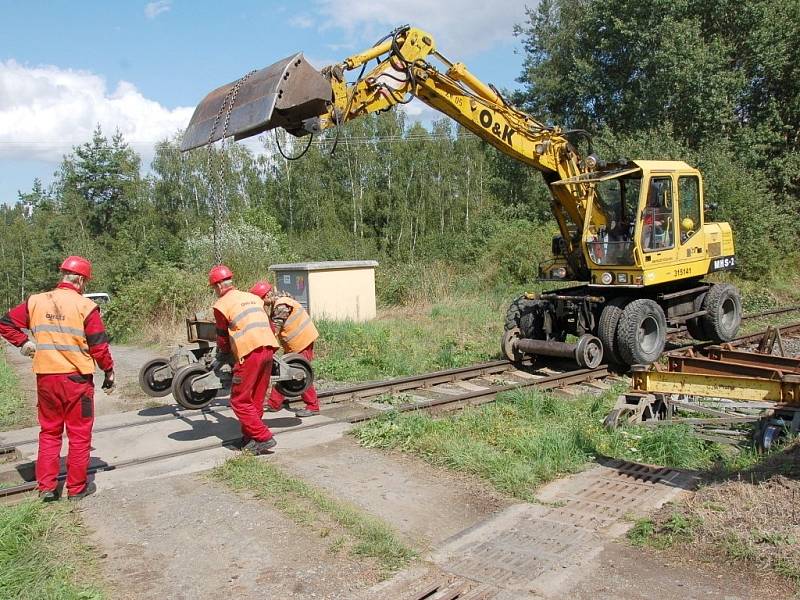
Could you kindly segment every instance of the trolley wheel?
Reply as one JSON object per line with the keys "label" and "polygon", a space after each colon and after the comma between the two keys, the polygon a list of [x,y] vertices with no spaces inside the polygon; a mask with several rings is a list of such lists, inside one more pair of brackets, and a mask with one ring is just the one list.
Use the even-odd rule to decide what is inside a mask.
{"label": "trolley wheel", "polygon": [[593,369],[597,368],[601,363],[603,359],[603,345],[600,339],[588,334],[581,336],[577,344],[575,355],[576,360],[581,368]]}
{"label": "trolley wheel", "polygon": [[777,443],[779,439],[785,432],[785,427],[782,422],[767,421],[759,431],[757,442],[758,448],[763,452],[769,452]]}
{"label": "trolley wheel", "polygon": [[208,370],[204,367],[197,364],[192,364],[183,367],[177,371],[173,379],[171,390],[174,397],[178,404],[187,409],[192,410],[198,410],[207,406],[216,398],[217,389],[207,390],[198,393],[192,389],[192,383],[198,377],[207,374]]}
{"label": "trolley wheel", "polygon": [[520,329],[515,327],[514,328],[505,330],[501,340],[501,351],[504,357],[513,362],[520,362],[523,358],[522,354],[515,349],[515,343],[520,337]]}
{"label": "trolley wheel", "polygon": [[163,397],[169,395],[171,391],[172,378],[161,381],[156,381],[154,377],[155,372],[161,368],[169,365],[169,360],[164,358],[156,358],[145,363],[141,368],[139,372],[139,384],[144,393],[152,397]]}
{"label": "trolley wheel", "polygon": [[622,415],[624,409],[613,409],[605,418],[603,422],[603,426],[607,429],[611,430],[615,429],[620,426],[620,419]]}
{"label": "trolley wheel", "polygon": [[301,370],[305,373],[302,379],[290,379],[276,382],[274,387],[283,395],[289,398],[301,396],[304,392],[310,388],[314,380],[313,370],[308,360],[296,353],[284,354],[281,359],[288,367]]}

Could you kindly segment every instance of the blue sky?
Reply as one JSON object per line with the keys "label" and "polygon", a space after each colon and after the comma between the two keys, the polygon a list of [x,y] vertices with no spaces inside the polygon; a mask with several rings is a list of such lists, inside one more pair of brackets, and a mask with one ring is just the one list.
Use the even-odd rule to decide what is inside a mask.
{"label": "blue sky", "polygon": [[[513,88],[521,69],[520,43],[512,35],[513,24],[524,20],[525,1],[515,0],[494,4],[476,0],[311,0],[288,2],[246,0],[225,2],[179,0],[137,1],[0,1],[3,25],[0,40],[0,202],[16,201],[17,189],[29,190],[35,176],[49,183],[62,155],[86,139],[99,121],[107,132],[119,128],[148,164],[154,143],[185,126],[196,103],[212,89],[239,77],[253,68],[261,68],[301,49],[316,67],[339,61],[351,53],[364,49],[395,26],[409,23],[432,32],[441,52],[453,61],[463,61],[482,79],[503,88]],[[421,107],[412,105],[412,116],[425,121],[432,115]]]}

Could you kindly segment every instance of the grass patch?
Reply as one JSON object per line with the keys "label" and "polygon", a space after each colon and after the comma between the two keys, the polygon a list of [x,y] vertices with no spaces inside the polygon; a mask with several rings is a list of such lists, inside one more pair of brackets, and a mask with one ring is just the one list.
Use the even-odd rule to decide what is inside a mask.
{"label": "grass patch", "polygon": [[702,524],[702,520],[696,517],[691,517],[675,511],[667,518],[658,523],[648,518],[638,520],[628,532],[628,539],[635,545],[649,545],[656,548],[662,549],[670,547],[679,542],[686,542],[691,540],[697,527]]}
{"label": "grass patch", "polygon": [[482,293],[473,290],[461,293],[454,290],[438,299],[436,303],[429,303],[381,308],[375,320],[363,323],[321,321],[317,323],[321,337],[315,344],[315,372],[320,378],[338,381],[365,381],[459,367],[499,357],[499,342],[508,305],[525,290],[510,288]]}
{"label": "grass patch", "polygon": [[338,501],[300,480],[289,476],[274,465],[245,454],[231,459],[212,471],[212,476],[235,489],[252,491],[259,497],[267,500],[296,523],[314,529],[323,537],[329,537],[334,529],[340,529],[342,534],[333,538],[328,550],[335,555],[347,548],[351,554],[376,559],[385,578],[404,567],[416,556],[414,551],[403,544],[390,527],[381,521],[351,506]]}
{"label": "grass patch", "polygon": [[33,411],[28,405],[20,388],[19,381],[13,369],[4,356],[0,350],[0,430],[7,430],[22,427],[33,423]]}
{"label": "grass patch", "polygon": [[741,461],[747,467],[730,470],[724,474],[718,470],[711,473],[711,479],[692,496],[664,509],[651,519],[639,520],[627,534],[634,544],[652,546],[659,549],[670,548],[682,555],[694,555],[705,560],[714,559],[739,562],[759,570],[770,569],[800,587],[800,512],[797,507],[800,499],[800,441],[757,461]]}
{"label": "grass patch", "polygon": [[0,597],[24,600],[44,599],[53,600],[98,600],[104,597],[104,593],[97,585],[88,583],[94,570],[92,552],[82,541],[85,535],[77,514],[67,505],[60,503],[46,505],[34,500],[11,506],[0,506]]}
{"label": "grass patch", "polygon": [[620,390],[612,389],[600,396],[587,396],[574,400],[562,400],[540,392],[519,390],[500,395],[495,403],[464,410],[455,416],[435,418],[423,413],[389,413],[354,430],[353,435],[366,447],[398,450],[415,454],[433,464],[483,477],[500,491],[520,499],[532,501],[537,487],[555,478],[582,470],[588,462],[599,456],[628,459],[671,467],[705,469],[729,460],[719,446],[697,439],[687,426],[637,427],[608,431],[602,425],[603,419],[614,402]]}

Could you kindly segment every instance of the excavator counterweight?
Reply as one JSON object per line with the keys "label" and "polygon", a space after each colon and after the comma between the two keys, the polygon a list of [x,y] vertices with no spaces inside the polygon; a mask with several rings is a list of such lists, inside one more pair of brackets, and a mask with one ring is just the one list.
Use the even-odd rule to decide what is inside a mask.
{"label": "excavator counterweight", "polygon": [[[332,92],[330,84],[304,57],[302,53],[297,53],[265,68],[252,72],[238,80],[222,86],[209,93],[198,105],[183,137],[181,151],[187,151],[232,135],[237,141],[277,127],[298,135],[302,134],[303,121],[322,115],[327,111],[327,106],[332,100]],[[226,129],[225,120],[229,111],[229,120]]]}

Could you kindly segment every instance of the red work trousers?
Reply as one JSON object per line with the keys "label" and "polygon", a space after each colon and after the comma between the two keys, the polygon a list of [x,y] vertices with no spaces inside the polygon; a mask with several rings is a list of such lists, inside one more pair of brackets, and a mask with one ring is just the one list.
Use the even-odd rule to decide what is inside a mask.
{"label": "red work trousers", "polygon": [[[308,410],[316,411],[320,410],[319,402],[316,390],[312,384],[302,395],[301,398],[305,403]],[[268,402],[270,407],[277,409],[281,408],[285,400],[285,396],[281,394],[273,385]],[[308,360],[309,362],[313,360],[313,341],[310,345],[298,353]]]}
{"label": "red work trousers", "polygon": [[273,348],[260,347],[247,355],[234,365],[230,401],[230,405],[240,424],[243,436],[247,437],[259,442],[267,441],[273,437],[272,433],[263,421],[264,404],[272,369]]}
{"label": "red work trousers", "polygon": [[93,376],[76,374],[41,374],[37,376],[38,414],[40,428],[36,474],[39,491],[51,491],[56,489],[60,465],[60,453],[62,445],[62,435],[65,425],[68,439],[67,473],[66,486],[69,496],[82,492],[87,483],[87,470],[89,465],[92,430],[94,419],[94,393]]}

